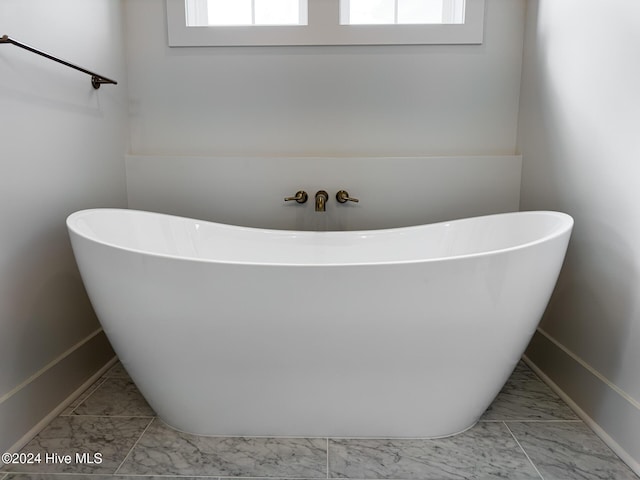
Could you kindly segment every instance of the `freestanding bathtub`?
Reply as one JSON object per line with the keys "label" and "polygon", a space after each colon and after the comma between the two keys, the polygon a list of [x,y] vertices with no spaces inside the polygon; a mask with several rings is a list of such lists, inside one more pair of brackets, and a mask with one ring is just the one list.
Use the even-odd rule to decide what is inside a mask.
{"label": "freestanding bathtub", "polygon": [[421,226],[383,230],[335,232],[307,232],[246,228],[133,210],[99,209],[76,212],[66,219],[75,255],[95,311],[123,365],[160,418],[178,430],[205,435],[236,435],[366,437],[436,437],[460,433],[474,424],[502,387],[524,351],[545,308],[559,273],[573,224],[571,216],[554,212],[525,212],[487,216]]}

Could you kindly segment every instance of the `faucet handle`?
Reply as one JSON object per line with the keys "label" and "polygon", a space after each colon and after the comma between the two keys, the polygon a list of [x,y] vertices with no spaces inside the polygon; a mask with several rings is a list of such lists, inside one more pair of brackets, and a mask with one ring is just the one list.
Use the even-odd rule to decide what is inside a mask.
{"label": "faucet handle", "polygon": [[295,195],[291,197],[286,197],[285,196],[284,201],[295,201],[300,204],[302,204],[306,202],[308,198],[308,194],[304,191],[300,190]]}
{"label": "faucet handle", "polygon": [[350,197],[348,192],[344,190],[337,191],[336,198],[339,203],[345,203],[348,201],[356,203],[360,202],[359,201],[359,199],[351,197]]}

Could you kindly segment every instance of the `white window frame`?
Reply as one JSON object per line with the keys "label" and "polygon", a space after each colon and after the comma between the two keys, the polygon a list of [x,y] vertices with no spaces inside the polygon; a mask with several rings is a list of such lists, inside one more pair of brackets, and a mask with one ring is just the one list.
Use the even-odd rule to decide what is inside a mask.
{"label": "white window frame", "polygon": [[391,45],[424,44],[481,44],[483,40],[483,33],[485,0],[466,0],[465,24],[430,24],[416,25],[412,24],[374,25],[340,25],[340,0],[308,0],[308,25],[282,26],[205,26],[187,27],[185,0],[166,0],[169,47],[211,46],[275,46],[298,45]]}

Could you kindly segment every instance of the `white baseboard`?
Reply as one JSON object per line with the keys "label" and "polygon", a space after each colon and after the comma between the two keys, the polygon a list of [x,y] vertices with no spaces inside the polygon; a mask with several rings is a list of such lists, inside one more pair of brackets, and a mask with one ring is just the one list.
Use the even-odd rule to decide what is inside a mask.
{"label": "white baseboard", "polygon": [[69,349],[15,388],[0,397],[0,452],[16,452],[58,415],[86,388],[108,369],[115,361],[115,355],[104,333],[99,329]]}
{"label": "white baseboard", "polygon": [[636,474],[640,475],[640,410],[638,402],[557,341],[543,329],[538,329],[524,356],[525,361],[543,381],[567,403],[575,412]]}

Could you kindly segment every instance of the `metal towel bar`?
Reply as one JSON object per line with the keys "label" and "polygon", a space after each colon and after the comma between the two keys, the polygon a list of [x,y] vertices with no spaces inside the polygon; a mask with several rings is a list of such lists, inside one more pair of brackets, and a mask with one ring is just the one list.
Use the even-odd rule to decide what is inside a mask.
{"label": "metal towel bar", "polygon": [[69,67],[89,75],[91,76],[91,80],[92,86],[96,89],[100,88],[100,84],[117,84],[116,81],[78,66],[47,53],[10,38],[8,35],[3,35],[0,39],[0,44],[12,44],[19,47]]}

